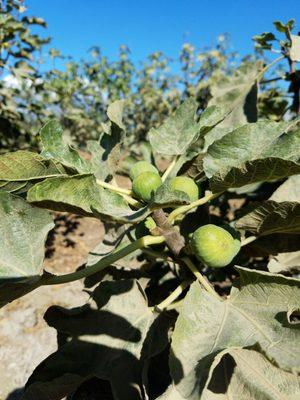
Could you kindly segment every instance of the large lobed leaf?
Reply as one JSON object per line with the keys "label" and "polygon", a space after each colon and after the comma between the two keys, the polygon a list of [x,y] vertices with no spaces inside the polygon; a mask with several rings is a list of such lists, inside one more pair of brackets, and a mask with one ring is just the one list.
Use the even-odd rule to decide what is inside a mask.
{"label": "large lobed leaf", "polygon": [[59,211],[66,211],[86,215],[98,217],[111,217],[115,219],[133,221],[143,215],[144,208],[136,212],[131,210],[127,203],[123,199],[120,195],[105,189],[98,185],[93,175],[76,175],[71,177],[63,177],[46,179],[32,187],[28,192],[27,199],[28,201],[41,207]]}
{"label": "large lobed leaf", "polygon": [[41,179],[48,177],[58,176],[64,173],[64,169],[60,165],[55,163],[51,160],[46,159],[40,155],[29,151],[15,151],[17,152],[7,153],[1,156],[0,157],[0,182],[24,182]]}
{"label": "large lobed leaf", "polygon": [[227,107],[231,112],[220,125],[223,127],[230,127],[232,128],[243,124],[247,122],[255,122],[257,119],[257,97],[258,85],[257,81],[261,67],[261,63],[248,63],[244,62],[235,72],[232,76],[221,75],[211,87],[211,92],[212,98],[209,103],[209,105],[217,105],[221,104]]}
{"label": "large lobed leaf", "polygon": [[0,255],[0,279],[23,279],[35,277],[41,273],[44,256],[44,244],[48,233],[54,226],[51,216],[47,211],[38,209],[32,206],[22,199],[2,191],[0,191]]}
{"label": "large lobed leaf", "polygon": [[287,372],[275,366],[257,351],[237,348],[233,348],[220,353],[215,359],[211,369],[208,381],[200,400],[226,400],[229,398],[232,400],[251,400],[255,399],[264,400],[295,400],[299,398],[300,394],[300,377]]}
{"label": "large lobed leaf", "polygon": [[289,371],[300,371],[300,324],[291,324],[290,315],[300,307],[300,280],[238,267],[240,276],[239,285],[232,288],[230,297],[226,300],[219,300],[201,288],[197,282],[192,285],[186,297],[176,324],[172,340],[170,363],[171,374],[177,390],[185,399],[200,399],[199,395],[205,386],[212,363],[218,354],[233,347],[244,348],[251,346],[259,346],[266,358],[280,368]]}
{"label": "large lobed leaf", "polygon": [[177,109],[173,115],[169,116],[163,124],[158,129],[152,128],[149,133],[149,139],[153,149],[157,152],[167,155],[179,155],[184,154],[199,132],[199,127],[196,121],[197,102],[193,98],[189,98]]}
{"label": "large lobed leaf", "polygon": [[258,235],[268,235],[276,233],[281,233],[296,234],[300,233],[300,203],[292,202],[277,202],[272,200],[268,200],[262,203],[254,203],[249,207],[250,211],[236,222],[236,228],[249,231]]}
{"label": "large lobed leaf", "polygon": [[217,106],[208,107],[201,115],[199,122],[196,121],[197,104],[196,100],[192,98],[188,98],[175,112],[173,115],[169,116],[163,124],[158,129],[152,128],[149,133],[149,140],[154,150],[158,153],[169,155],[184,155],[191,145],[193,143],[201,136],[205,134],[224,119],[228,112],[225,108]]}
{"label": "large lobed leaf", "polygon": [[221,134],[216,135],[217,140],[213,141],[207,148],[207,152],[203,159],[203,168],[206,175],[210,180],[210,186],[212,191],[217,192],[221,192],[231,188],[237,188],[246,185],[263,181],[270,181],[287,177],[295,174],[299,174],[300,170],[299,158],[300,138],[300,130],[286,133],[296,122],[289,123],[285,122],[259,121],[259,122],[245,125],[227,133],[223,130],[218,130]]}
{"label": "large lobed leaf", "polygon": [[300,144],[300,131],[283,135],[284,132],[290,127],[291,123],[267,121],[261,121],[244,125],[226,134],[219,139],[213,142],[208,148],[207,153],[204,159],[204,169],[208,179],[217,173],[225,172],[234,167],[239,167],[248,161],[272,157],[276,157],[290,160],[296,162],[299,158],[299,150],[295,152],[295,146]]}
{"label": "large lobed leaf", "polygon": [[[48,398],[52,400],[59,400],[66,395],[70,394],[86,379],[93,376],[110,381],[114,397],[120,399],[143,400],[143,371],[147,360],[167,345],[167,335],[170,319],[163,319],[148,308],[146,296],[137,281],[122,280],[111,282],[106,281],[100,284],[93,293],[94,300],[91,304],[79,309],[68,310],[60,307],[53,307],[48,310],[45,317],[49,325],[57,329],[60,334],[67,335],[70,339],[53,354],[46,359],[33,373],[26,386],[24,400],[31,400],[39,398]],[[156,343],[155,350],[152,344]]]}

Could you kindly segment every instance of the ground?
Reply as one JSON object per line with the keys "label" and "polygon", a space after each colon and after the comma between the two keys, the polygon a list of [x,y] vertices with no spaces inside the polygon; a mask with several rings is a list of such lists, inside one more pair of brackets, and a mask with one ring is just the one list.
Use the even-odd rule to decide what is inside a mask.
{"label": "ground", "polygon": [[[56,349],[56,331],[48,326],[44,320],[43,316],[48,307],[54,304],[69,307],[74,307],[84,304],[88,297],[86,293],[82,291],[82,283],[78,281],[70,284],[42,287],[5,307],[0,310],[0,400],[16,400],[20,398],[21,390],[34,369],[39,363]],[[44,266],[47,271],[57,274],[61,274],[71,272],[84,263],[89,252],[101,241],[104,232],[101,222],[92,218],[83,218],[66,214],[55,214],[56,229],[49,235]]]}

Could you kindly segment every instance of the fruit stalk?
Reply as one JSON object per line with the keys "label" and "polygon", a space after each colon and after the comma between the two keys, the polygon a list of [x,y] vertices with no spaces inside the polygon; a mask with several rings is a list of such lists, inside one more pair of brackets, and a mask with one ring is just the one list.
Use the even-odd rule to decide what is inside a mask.
{"label": "fruit stalk", "polygon": [[190,284],[192,282],[188,281],[183,281],[185,282],[181,282],[179,286],[165,299],[160,303],[152,308],[153,311],[162,311],[165,309],[177,299]]}
{"label": "fruit stalk", "polygon": [[210,284],[193,263],[188,257],[187,257],[182,258],[182,259],[194,275],[200,283],[206,290],[207,291],[215,297],[219,299],[221,299],[222,298],[218,295]]}

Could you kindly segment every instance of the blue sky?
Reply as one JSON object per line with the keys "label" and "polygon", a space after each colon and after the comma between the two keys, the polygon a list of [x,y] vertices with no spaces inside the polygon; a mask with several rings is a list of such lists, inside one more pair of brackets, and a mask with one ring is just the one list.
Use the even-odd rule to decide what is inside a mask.
{"label": "blue sky", "polygon": [[230,33],[232,48],[244,54],[252,51],[253,47],[251,37],[256,34],[273,29],[272,20],[280,20],[285,21],[291,18],[296,18],[300,31],[300,0],[149,0],[145,1],[128,0],[25,0],[29,13],[42,17],[48,22],[48,33],[53,39],[52,46],[61,50],[63,54],[69,54],[77,58],[84,57],[88,49],[93,45],[99,45],[105,54],[113,58],[117,55],[119,44],[125,44],[130,47],[134,61],[142,60],[151,52],[160,50],[172,57],[176,57],[183,43],[188,41],[199,47],[213,45],[218,35],[224,33]]}

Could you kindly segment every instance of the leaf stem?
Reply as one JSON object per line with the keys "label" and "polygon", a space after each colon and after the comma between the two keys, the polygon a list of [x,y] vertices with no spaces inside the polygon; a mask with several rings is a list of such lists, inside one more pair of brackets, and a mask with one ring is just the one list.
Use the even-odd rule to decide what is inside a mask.
{"label": "leaf stem", "polygon": [[164,182],[167,178],[171,172],[175,165],[178,159],[178,156],[176,156],[172,161],[162,176],[162,182]]}
{"label": "leaf stem", "polygon": [[160,303],[151,308],[154,311],[162,311],[165,309],[179,297],[183,292],[190,284],[192,282],[188,281],[184,281],[180,283],[180,284],[169,296]]}
{"label": "leaf stem", "polygon": [[176,218],[180,215],[185,213],[191,210],[192,209],[204,204],[221,195],[221,193],[218,193],[214,194],[210,192],[208,192],[210,193],[201,198],[187,205],[182,206],[178,208],[171,212],[168,218],[169,223],[173,223]]}
{"label": "leaf stem", "polygon": [[278,62],[279,62],[285,58],[284,54],[283,56],[282,54],[281,56],[277,58],[270,63],[265,66],[258,74],[256,78],[257,78],[257,81],[260,81],[262,79],[265,72]]}
{"label": "leaf stem", "polygon": [[121,188],[117,186],[110,184],[99,179],[97,179],[97,183],[101,186],[105,188],[120,194],[124,194],[130,196],[132,195],[132,191],[128,189]]}
{"label": "leaf stem", "polygon": [[220,299],[220,297],[215,291],[208,281],[207,280],[200,272],[190,259],[191,258],[186,257],[182,258],[182,259],[194,275],[203,287],[211,294],[219,299]]}
{"label": "leaf stem", "polygon": [[141,238],[137,240],[120,250],[110,254],[91,266],[72,273],[59,276],[51,276],[45,280],[44,285],[49,285],[62,284],[72,282],[80,279],[85,278],[94,274],[101,271],[115,262],[133,252],[139,249],[155,244],[163,243],[166,239],[162,236],[153,236],[149,235]]}
{"label": "leaf stem", "polygon": [[257,239],[257,237],[255,236],[250,236],[241,241],[241,246],[245,246]]}
{"label": "leaf stem", "polygon": [[129,204],[136,208],[138,208],[142,207],[142,204],[137,200],[132,197],[132,191],[128,189],[121,188],[117,186],[110,184],[99,179],[97,179],[97,184],[104,188],[117,193],[121,195],[127,202]]}

